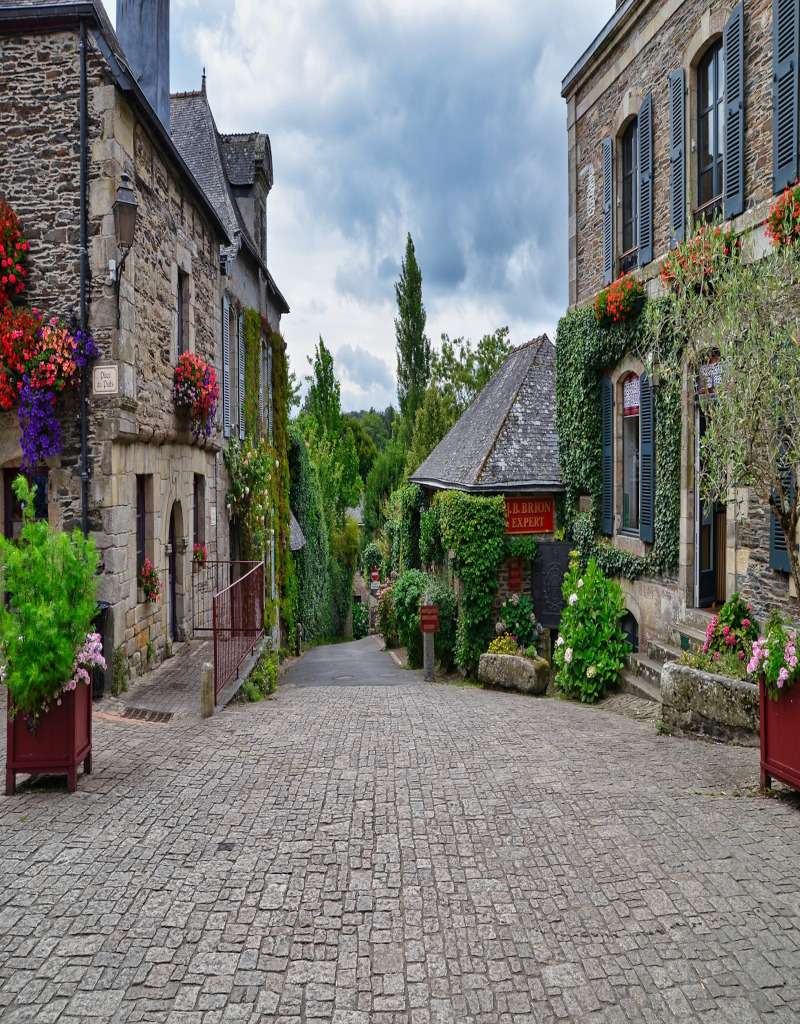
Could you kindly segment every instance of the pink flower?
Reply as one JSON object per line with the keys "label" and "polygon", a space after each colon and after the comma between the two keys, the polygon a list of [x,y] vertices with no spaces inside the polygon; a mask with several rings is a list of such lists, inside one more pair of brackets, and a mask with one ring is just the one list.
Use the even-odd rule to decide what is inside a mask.
{"label": "pink flower", "polygon": [[749,618],[744,618],[742,621],[742,625],[744,628],[748,628],[751,624],[751,622]]}

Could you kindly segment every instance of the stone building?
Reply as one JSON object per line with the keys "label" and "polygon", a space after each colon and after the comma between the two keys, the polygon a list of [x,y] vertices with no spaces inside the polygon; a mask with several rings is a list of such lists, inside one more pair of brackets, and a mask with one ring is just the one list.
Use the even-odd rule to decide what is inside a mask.
{"label": "stone building", "polygon": [[[251,183],[238,181],[242,201],[231,210],[220,208],[220,197],[207,192],[182,151],[179,120],[174,138],[170,131],[168,0],[119,0],[116,34],[99,0],[78,2],[21,0],[0,6],[0,53],[3,69],[3,101],[0,105],[0,148],[4,155],[0,192],[18,212],[32,246],[31,303],[85,326],[96,341],[100,356],[87,374],[85,416],[77,393],[62,402],[63,451],[34,473],[41,490],[41,511],[58,528],[84,527],[96,541],[102,560],[98,597],[109,604],[106,642],[136,672],[161,659],[173,643],[191,635],[192,544],[204,539],[211,559],[230,557],[231,537],[225,503],[226,483],[222,452],[229,426],[238,428],[239,363],[225,358],[224,314],[233,298],[260,311],[266,333],[277,329],[286,305],[266,269],[265,208],[252,199],[272,181],[266,154]],[[195,438],[185,417],[176,412],[172,395],[175,362],[184,351],[195,352],[214,367],[227,401],[219,404],[216,428],[208,438]],[[3,515],[7,532],[15,530],[17,515],[8,484],[20,465],[19,429],[13,412],[0,419],[0,464],[4,472]],[[133,197],[138,212],[131,248],[120,247],[114,203]],[[143,559],[151,559],[162,581],[162,601],[146,603],[137,581]],[[252,149],[255,167],[259,142]]]}
{"label": "stone building", "polygon": [[545,335],[516,348],[440,443],[409,479],[429,493],[445,490],[457,490],[480,496],[504,496],[506,503],[507,532],[513,536],[532,536],[539,542],[536,561],[532,564],[516,558],[506,559],[500,570],[497,605],[513,592],[532,594],[536,616],[549,629],[557,626],[562,606],[561,581],[567,561],[568,545],[556,541],[558,499],[563,491],[555,423],[555,352],[549,338]]}
{"label": "stone building", "polygon": [[[566,76],[561,87],[568,111],[569,190],[569,291],[571,308],[590,303],[602,287],[629,270],[641,278],[651,298],[661,294],[660,263],[673,246],[711,217],[720,216],[740,235],[744,260],[758,260],[770,247],[762,226],[775,196],[798,177],[798,3],[794,0],[620,0],[604,28]],[[730,504],[704,509],[697,486],[703,418],[696,396],[700,381],[687,373],[683,398],[679,569],[674,579],[657,577],[622,583],[641,642],[658,638],[683,642],[701,637],[705,612],[738,591],[752,601],[760,617],[774,606],[788,607],[790,591],[787,554],[780,546],[771,513],[747,491],[737,492]],[[640,360],[630,357],[607,369],[600,398],[603,415],[603,532],[614,547],[643,557],[652,550],[655,474],[651,449],[653,391]],[[713,366],[700,369],[713,387]],[[786,23],[779,32],[774,22],[777,13]]]}

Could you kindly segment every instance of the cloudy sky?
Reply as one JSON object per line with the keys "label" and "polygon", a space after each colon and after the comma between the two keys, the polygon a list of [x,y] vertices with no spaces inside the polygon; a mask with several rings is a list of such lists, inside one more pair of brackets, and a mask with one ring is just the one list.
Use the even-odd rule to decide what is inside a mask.
{"label": "cloudy sky", "polygon": [[[207,68],[209,96],[221,131],[268,131],[272,141],[275,175],[269,213],[269,264],[293,311],[283,322],[292,362],[301,375],[320,333],[336,354],[346,408],[381,407],[394,400],[394,286],[409,230],[422,267],[429,336],[437,342],[441,333],[477,337],[508,323],[515,344],[554,326],[566,303],[566,109],[560,97],[560,80],[613,11],[614,0],[398,0],[175,0],[172,4],[172,91],[199,87],[203,65]],[[113,19],[116,0],[104,0]]]}

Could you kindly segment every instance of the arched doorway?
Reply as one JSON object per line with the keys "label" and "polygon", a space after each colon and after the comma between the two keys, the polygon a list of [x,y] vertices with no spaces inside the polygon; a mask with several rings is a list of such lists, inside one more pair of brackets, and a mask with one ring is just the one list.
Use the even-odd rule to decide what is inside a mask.
{"label": "arched doorway", "polygon": [[168,542],[168,629],[169,638],[173,641],[179,641],[185,639],[184,620],[183,561],[186,548],[182,510],[180,503],[176,501],[172,507],[169,523]]}

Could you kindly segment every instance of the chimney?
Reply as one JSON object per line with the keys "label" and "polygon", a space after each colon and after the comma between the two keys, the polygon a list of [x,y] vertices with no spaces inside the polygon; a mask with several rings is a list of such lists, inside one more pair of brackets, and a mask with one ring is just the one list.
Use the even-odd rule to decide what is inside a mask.
{"label": "chimney", "polygon": [[168,132],[170,128],[170,0],[117,0],[116,31],[124,53],[139,85]]}

